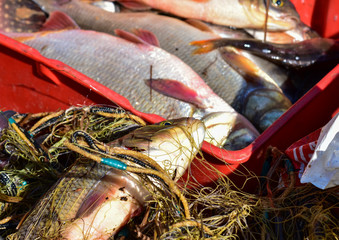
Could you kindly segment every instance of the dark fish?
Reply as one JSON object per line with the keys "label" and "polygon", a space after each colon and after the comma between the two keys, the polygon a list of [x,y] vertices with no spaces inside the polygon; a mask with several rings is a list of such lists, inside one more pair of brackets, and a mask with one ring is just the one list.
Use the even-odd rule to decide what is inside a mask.
{"label": "dark fish", "polygon": [[323,38],[313,38],[307,40],[291,44],[283,44],[265,43],[259,40],[251,39],[246,40],[240,39],[215,39],[191,42],[191,44],[199,48],[194,51],[196,53],[203,53],[212,51],[214,49],[230,46],[248,51],[261,57],[288,67],[297,68],[307,67],[316,63],[339,61],[339,42],[338,40]]}

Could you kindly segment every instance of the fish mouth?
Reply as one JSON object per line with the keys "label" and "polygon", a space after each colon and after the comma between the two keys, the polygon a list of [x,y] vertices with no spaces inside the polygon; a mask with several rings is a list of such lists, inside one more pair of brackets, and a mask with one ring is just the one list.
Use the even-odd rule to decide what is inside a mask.
{"label": "fish mouth", "polygon": [[[279,19],[274,19],[272,18],[268,19],[268,29],[270,29],[272,31],[285,31],[290,30],[296,28],[300,21],[301,20],[297,17],[292,15],[287,15],[279,17]],[[279,20],[281,19],[285,19],[283,21]]]}

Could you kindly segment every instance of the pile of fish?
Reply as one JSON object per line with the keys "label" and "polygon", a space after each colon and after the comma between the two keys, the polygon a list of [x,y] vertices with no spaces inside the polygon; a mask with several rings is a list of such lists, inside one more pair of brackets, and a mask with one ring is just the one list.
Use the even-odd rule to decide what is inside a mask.
{"label": "pile of fish", "polygon": [[[205,140],[215,145],[231,150],[237,150],[246,147],[288,109],[296,99],[288,85],[289,71],[275,64],[271,60],[289,67],[301,68],[322,61],[338,60],[338,43],[333,40],[320,38],[306,26],[301,23],[294,7],[289,1],[269,1],[266,6],[265,1],[225,1],[220,0],[198,1],[116,1],[120,3],[73,0],[27,0],[23,1],[7,0],[2,2],[1,9],[3,21],[0,27],[3,33],[36,49],[44,56],[62,61],[70,66],[127,98],[135,109],[144,112],[157,114],[165,118],[192,117],[203,120],[208,132]],[[260,36],[263,31],[266,38],[280,43],[273,44],[252,38]],[[96,6],[122,4],[108,11]]]}
{"label": "pile of fish", "polygon": [[198,153],[204,140],[228,150],[239,150],[250,144],[313,85],[295,73],[309,70],[324,63],[329,67],[339,62],[339,41],[322,38],[301,22],[293,4],[287,0],[118,0],[110,3],[93,0],[2,0],[0,4],[0,32],[37,50],[45,57],[59,60],[127,98],[135,109],[147,113],[157,114],[168,120],[149,126],[141,119],[121,109],[105,106],[86,106],[46,113],[22,114],[12,111],[0,112],[0,229],[6,230],[0,234],[10,239],[153,239],[212,238],[223,239],[242,236],[251,239],[275,236],[272,229],[278,228],[279,237],[289,233],[280,230],[282,226],[298,226],[294,230],[300,238],[318,235],[308,232],[300,232],[299,225],[307,222],[307,214],[314,216],[314,224],[324,219],[324,236],[332,236],[333,218],[329,210],[316,215],[303,209],[300,213],[302,220],[283,208],[299,209],[297,205],[309,204],[318,208],[326,207],[327,199],[338,197],[331,189],[319,203],[311,203],[304,193],[314,191],[307,188],[283,193],[287,198],[300,200],[295,206],[281,200],[279,190],[267,198],[232,190],[226,178],[217,183],[217,187],[194,191],[179,187],[176,183],[187,170],[192,160]]}

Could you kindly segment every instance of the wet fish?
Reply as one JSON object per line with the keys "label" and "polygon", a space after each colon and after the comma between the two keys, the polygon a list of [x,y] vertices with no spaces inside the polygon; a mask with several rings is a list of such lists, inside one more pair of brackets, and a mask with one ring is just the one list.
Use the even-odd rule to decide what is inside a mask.
{"label": "wet fish", "polygon": [[[195,56],[191,54],[193,50],[189,43],[196,40],[201,40],[214,38],[218,36],[210,32],[204,31],[196,27],[174,18],[159,15],[151,13],[112,13],[75,0],[68,2],[57,0],[36,0],[45,11],[50,12],[56,10],[64,12],[77,22],[81,28],[114,34],[114,30],[118,28],[127,31],[131,31],[137,28],[145,29],[154,33],[159,41],[161,48],[177,56],[187,64],[204,79],[214,92],[228,103],[237,111],[241,113],[245,113],[247,109],[246,103],[249,92],[258,91],[265,95],[272,91],[276,92],[281,90],[274,85],[263,83],[256,85],[249,83],[231,67],[225,62],[222,55],[217,51],[207,54],[199,56]],[[258,120],[249,119],[257,125]],[[271,121],[272,122],[276,120],[275,116]],[[265,91],[262,91],[264,85]],[[261,104],[258,101],[257,105]],[[282,108],[278,105],[277,108]],[[251,116],[244,116],[248,118]]]}
{"label": "wet fish", "polygon": [[[97,81],[112,89],[118,93],[125,96],[138,111],[157,114],[165,118],[192,116],[199,118],[211,112],[229,112],[234,116],[235,110],[213,92],[193,70],[176,57],[134,35],[122,31],[118,31],[126,40],[106,34],[82,30],[69,30],[71,31],[45,32],[33,34],[14,34],[18,40],[39,50],[42,55],[60,60]],[[156,43],[156,38],[152,38],[152,34],[146,31],[139,30],[139,34],[147,41]],[[50,17],[57,18],[62,12],[57,12]],[[252,126],[250,122],[244,119],[244,125]],[[252,134],[257,137],[257,131]]]}
{"label": "wet fish", "polygon": [[298,68],[307,67],[316,63],[335,61],[338,61],[339,57],[339,42],[338,40],[323,38],[314,38],[291,44],[283,44],[265,43],[259,40],[251,39],[246,40],[236,39],[220,39],[197,41],[191,43],[199,48],[195,49],[195,53],[201,53],[208,52],[214,49],[227,46],[230,46],[245,50],[264,58],[288,67]]}
{"label": "wet fish", "polygon": [[[133,35],[121,31],[120,33],[125,39],[98,32],[74,29],[74,30],[43,32],[29,36],[25,34],[21,35],[16,34],[16,39],[36,49],[44,56],[60,60],[72,67],[121,94],[127,97],[135,108],[140,111],[157,114],[165,118],[189,116],[197,107],[196,115],[206,111],[234,111],[231,107],[215,94],[193,70],[176,57],[159,48],[147,43]],[[150,92],[150,87],[169,95],[173,92],[174,96],[168,97],[156,91]],[[172,97],[181,98],[189,103],[177,100]],[[171,89],[166,89],[167,85]]]}
{"label": "wet fish", "polygon": [[[11,235],[8,239],[107,239],[114,236],[116,232],[134,216],[140,213],[145,201],[150,198],[150,194],[137,177],[119,170],[81,158],[65,176],[60,179],[38,203],[15,234]],[[131,134],[119,142],[124,146],[137,148],[161,164],[167,157],[167,167],[174,158],[179,160],[172,165],[171,170],[185,168],[196,154],[201,145],[204,138],[205,128],[201,121],[189,117],[175,120],[166,121],[157,125],[143,127],[137,130],[136,136]],[[171,145],[171,157],[165,154],[162,144]],[[190,150],[189,154],[181,151],[184,147]]]}
{"label": "wet fish", "polygon": [[[133,8],[137,8],[143,4],[181,17],[197,19],[217,24],[242,28],[255,28],[264,29],[266,10],[266,1],[262,0],[182,0],[116,0],[125,6]],[[299,21],[299,16],[295,8],[291,2],[287,0],[273,0],[269,2],[269,6],[267,26],[268,30],[284,30],[293,29]]]}

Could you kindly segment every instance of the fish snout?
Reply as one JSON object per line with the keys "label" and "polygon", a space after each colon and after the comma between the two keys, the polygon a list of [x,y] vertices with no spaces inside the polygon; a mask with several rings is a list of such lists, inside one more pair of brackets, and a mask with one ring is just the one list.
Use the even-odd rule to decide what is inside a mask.
{"label": "fish snout", "polygon": [[246,118],[239,114],[235,112],[216,112],[205,116],[203,119],[207,129],[205,140],[210,143],[219,147],[223,147],[229,150],[238,150],[244,148],[259,136],[259,132],[255,128]]}
{"label": "fish snout", "polygon": [[225,149],[234,151],[242,149],[246,147],[254,141],[260,134],[254,126],[243,116],[239,114],[237,114],[234,124],[234,125],[226,141],[223,146]]}

